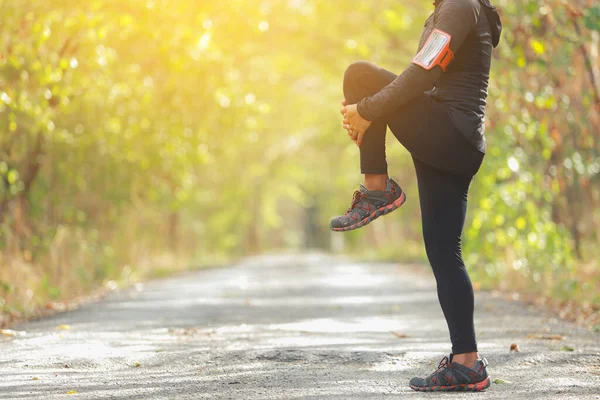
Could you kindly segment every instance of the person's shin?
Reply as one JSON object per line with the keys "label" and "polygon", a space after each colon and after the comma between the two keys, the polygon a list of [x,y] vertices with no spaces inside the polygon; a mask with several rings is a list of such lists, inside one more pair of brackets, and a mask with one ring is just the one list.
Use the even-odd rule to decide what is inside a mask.
{"label": "person's shin", "polygon": [[473,367],[478,359],[480,358],[479,354],[476,350],[475,352],[471,352],[458,354],[453,354],[452,361],[470,368],[474,368]]}
{"label": "person's shin", "polygon": [[387,187],[388,174],[386,173],[384,174],[364,174],[364,186],[370,191],[385,191]]}

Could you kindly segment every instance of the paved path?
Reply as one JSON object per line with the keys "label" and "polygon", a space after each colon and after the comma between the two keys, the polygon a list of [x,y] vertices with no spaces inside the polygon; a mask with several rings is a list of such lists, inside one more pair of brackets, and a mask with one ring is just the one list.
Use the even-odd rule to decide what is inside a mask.
{"label": "paved path", "polygon": [[[432,275],[389,264],[360,264],[319,255],[254,258],[229,268],[209,269],[150,283],[143,287],[112,294],[105,300],[68,313],[15,327],[22,334],[0,341],[0,399],[52,399],[73,398],[106,399],[370,399],[420,398],[551,399],[600,399],[600,336],[547,316],[518,303],[509,303],[482,292],[476,294],[476,322],[481,353],[489,359],[492,378],[500,378],[508,383],[492,385],[486,393],[423,394],[411,391],[406,384],[414,374],[429,373],[449,349],[447,330],[437,301]],[[530,338],[532,334],[565,336],[565,340]],[[520,353],[508,352],[512,343],[520,345]],[[66,323],[70,330],[56,330]],[[569,345],[575,351],[563,351]]]}

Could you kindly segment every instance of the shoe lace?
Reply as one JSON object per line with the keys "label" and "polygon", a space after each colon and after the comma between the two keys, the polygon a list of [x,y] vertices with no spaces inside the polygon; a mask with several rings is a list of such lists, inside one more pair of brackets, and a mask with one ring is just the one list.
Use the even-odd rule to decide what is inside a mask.
{"label": "shoe lace", "polygon": [[450,365],[449,360],[447,356],[444,356],[440,362],[439,362],[437,371],[435,372],[438,372],[447,367]]}
{"label": "shoe lace", "polygon": [[367,197],[367,194],[358,190],[354,192],[353,197],[352,203],[350,207],[346,212],[347,213],[351,212],[354,208],[356,208],[359,202]]}

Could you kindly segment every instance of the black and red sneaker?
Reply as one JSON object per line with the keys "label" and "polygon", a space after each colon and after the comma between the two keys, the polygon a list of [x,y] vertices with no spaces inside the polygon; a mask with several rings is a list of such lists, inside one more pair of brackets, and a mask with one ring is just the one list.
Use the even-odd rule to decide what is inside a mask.
{"label": "black and red sneaker", "polygon": [[439,364],[437,370],[426,378],[421,378],[415,377],[410,380],[410,387],[417,391],[431,392],[440,391],[482,391],[490,386],[490,379],[486,368],[488,364],[487,360],[483,358],[476,361],[473,368],[470,368],[452,361],[453,354],[450,354],[450,358],[444,357]]}
{"label": "black and red sneaker", "polygon": [[403,205],[406,200],[406,196],[398,184],[392,179],[387,179],[387,186],[385,191],[368,191],[361,183],[360,190],[354,192],[353,200],[351,206],[344,215],[332,219],[330,223],[330,228],[335,231],[348,231],[356,229],[366,225],[380,216],[388,214]]}

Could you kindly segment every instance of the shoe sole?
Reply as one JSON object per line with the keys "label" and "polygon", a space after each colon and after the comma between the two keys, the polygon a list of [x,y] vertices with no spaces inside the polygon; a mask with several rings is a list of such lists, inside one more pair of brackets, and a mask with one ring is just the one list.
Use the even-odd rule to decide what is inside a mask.
{"label": "shoe sole", "polygon": [[404,204],[406,200],[406,196],[403,191],[400,196],[392,203],[379,208],[374,211],[366,217],[360,221],[347,227],[331,228],[334,231],[349,231],[357,229],[364,226],[368,224],[379,217],[390,213],[398,208]]}
{"label": "shoe sole", "polygon": [[464,391],[479,392],[489,388],[490,384],[490,379],[488,376],[486,379],[480,382],[472,384],[461,384],[449,385],[433,386],[421,387],[410,385],[411,388],[416,391],[427,392],[450,391]]}

